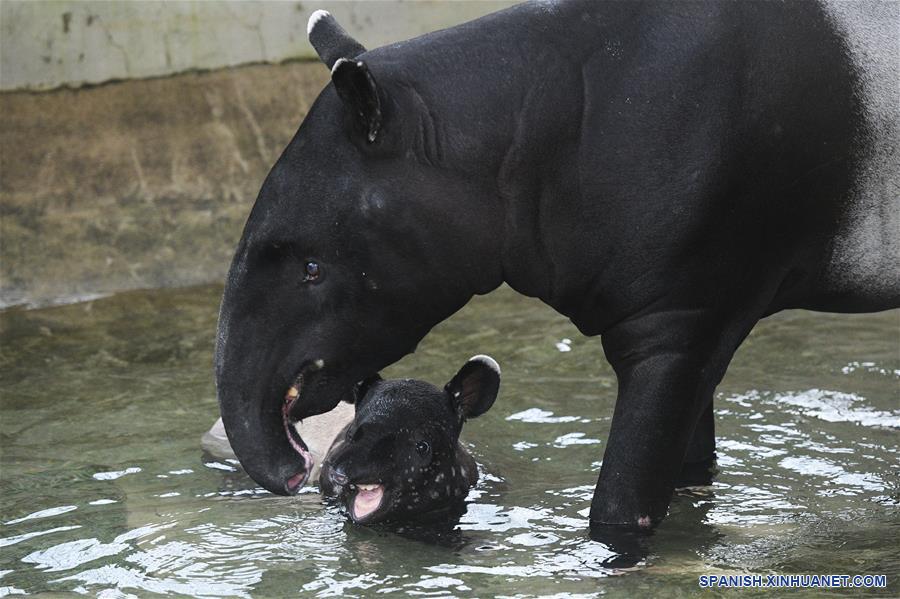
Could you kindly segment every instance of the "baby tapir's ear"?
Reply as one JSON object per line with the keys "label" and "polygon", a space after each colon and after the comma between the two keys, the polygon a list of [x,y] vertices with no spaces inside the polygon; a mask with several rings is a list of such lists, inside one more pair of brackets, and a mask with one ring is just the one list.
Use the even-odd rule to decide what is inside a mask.
{"label": "baby tapir's ear", "polygon": [[459,371],[445,387],[450,397],[462,419],[477,417],[487,411],[493,404],[499,391],[500,379],[500,368],[496,361],[487,355],[478,355],[471,358]]}

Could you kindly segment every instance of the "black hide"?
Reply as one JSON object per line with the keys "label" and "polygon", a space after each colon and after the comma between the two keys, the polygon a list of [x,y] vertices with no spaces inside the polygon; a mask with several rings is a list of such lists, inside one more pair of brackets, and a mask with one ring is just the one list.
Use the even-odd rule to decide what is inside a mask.
{"label": "black hide", "polygon": [[[592,524],[648,528],[665,516],[675,484],[707,479],[715,456],[711,398],[735,350],[760,318],[788,307],[861,312],[900,306],[900,273],[892,256],[898,240],[897,193],[863,195],[862,182],[871,174],[897,182],[897,163],[874,163],[885,129],[874,126],[863,66],[852,61],[852,43],[820,4],[812,2],[572,2],[524,4],[463,25],[350,57],[349,70],[324,90],[262,186],[231,265],[221,309],[216,356],[217,391],[228,436],[245,469],[257,482],[275,493],[295,493],[306,471],[302,443],[286,434],[286,422],[332,409],[357,383],[410,352],[434,325],[503,282],[567,315],[585,335],[602,335],[604,350],[618,377],[618,401],[590,515]],[[335,47],[356,47],[332,30],[315,31],[310,36],[326,60],[335,62]],[[888,242],[852,245],[867,234]],[[896,9],[889,8],[890,27],[897,31]]]}

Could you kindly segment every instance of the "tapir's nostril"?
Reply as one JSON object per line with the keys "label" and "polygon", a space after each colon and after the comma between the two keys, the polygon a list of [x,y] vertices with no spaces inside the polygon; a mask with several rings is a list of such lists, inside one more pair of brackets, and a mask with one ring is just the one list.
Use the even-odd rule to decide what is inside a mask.
{"label": "tapir's nostril", "polygon": [[308,470],[304,470],[290,477],[286,482],[284,487],[287,494],[292,495],[296,494],[307,478],[308,474]]}
{"label": "tapir's nostril", "polygon": [[337,486],[342,486],[347,483],[348,479],[345,473],[340,469],[332,469],[329,474],[329,476],[333,484]]}

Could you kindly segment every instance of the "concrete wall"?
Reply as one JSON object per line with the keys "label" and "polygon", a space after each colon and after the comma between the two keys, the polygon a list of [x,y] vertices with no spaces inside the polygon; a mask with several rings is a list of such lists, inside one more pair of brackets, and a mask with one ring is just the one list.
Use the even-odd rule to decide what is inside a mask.
{"label": "concrete wall", "polygon": [[403,2],[399,0],[343,2],[319,0],[313,2],[269,1],[81,1],[63,0],[37,1],[3,0],[0,4],[0,89],[47,89],[63,85],[75,86],[112,80],[158,76],[196,69],[212,69],[257,62],[281,62],[288,59],[316,57],[306,38],[307,17],[319,7],[330,11],[352,35],[368,47],[375,47],[462,22],[512,4],[508,1]]}
{"label": "concrete wall", "polygon": [[184,285],[222,280],[249,209],[266,174],[328,78],[328,70],[319,63],[303,62],[284,65],[261,65],[48,93],[21,92],[0,94],[2,170],[0,188],[0,302],[40,304],[133,288]]}
{"label": "concrete wall", "polygon": [[[264,177],[301,122],[312,102],[328,81],[328,70],[316,60],[217,68],[238,63],[275,61],[309,54],[305,39],[306,18],[313,8],[325,5],[370,47],[489,12],[505,2],[404,3],[400,2],[299,3],[2,2],[2,79],[5,90],[0,99],[0,307],[21,303],[39,305],[135,288],[184,285],[222,281],[242,227]],[[80,86],[119,78],[125,79],[104,85]]]}

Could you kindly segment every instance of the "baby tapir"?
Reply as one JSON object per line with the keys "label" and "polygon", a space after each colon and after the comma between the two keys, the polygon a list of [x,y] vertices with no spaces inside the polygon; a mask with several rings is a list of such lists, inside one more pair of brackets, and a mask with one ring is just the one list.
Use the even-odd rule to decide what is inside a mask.
{"label": "baby tapir", "polygon": [[[442,390],[426,382],[411,379],[384,380],[377,376],[362,383],[354,389],[355,406],[343,402],[326,414],[308,418],[296,425],[314,461],[308,483],[318,483],[323,494],[336,498],[345,504],[354,522],[364,523],[439,515],[461,505],[470,487],[477,482],[477,469],[473,458],[458,441],[464,420],[483,414],[491,407],[499,391],[500,367],[491,357],[479,355],[471,358]],[[220,418],[202,438],[201,445],[206,452],[218,459],[235,459]]]}
{"label": "baby tapir", "polygon": [[500,385],[500,368],[489,356],[478,355],[470,359],[442,389],[418,380],[383,380],[376,376],[356,392],[355,417],[336,438],[323,463],[320,477],[320,489],[324,495],[337,498],[345,505],[353,521],[366,524],[388,520],[417,519],[438,517],[461,506],[469,490],[478,480],[476,462],[458,440],[465,419],[483,415],[495,401]]}

